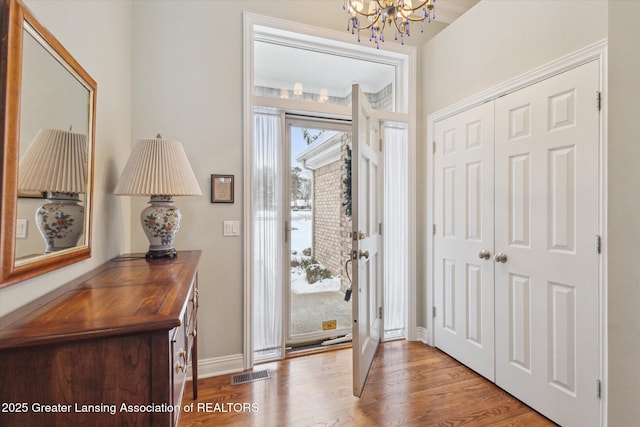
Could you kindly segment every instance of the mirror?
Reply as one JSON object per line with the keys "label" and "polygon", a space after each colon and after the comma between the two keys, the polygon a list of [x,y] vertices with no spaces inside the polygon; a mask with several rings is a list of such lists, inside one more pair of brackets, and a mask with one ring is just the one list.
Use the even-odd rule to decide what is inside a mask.
{"label": "mirror", "polygon": [[4,140],[2,155],[2,192],[0,242],[0,287],[19,282],[90,257],[91,248],[93,165],[96,83],[68,52],[19,0],[2,0],[2,42],[0,54],[0,100],[2,107],[1,117]]}

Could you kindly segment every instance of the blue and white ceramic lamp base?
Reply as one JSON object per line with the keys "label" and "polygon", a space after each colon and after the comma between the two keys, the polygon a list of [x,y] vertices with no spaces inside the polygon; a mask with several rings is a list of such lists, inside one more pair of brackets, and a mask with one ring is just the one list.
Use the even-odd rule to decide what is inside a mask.
{"label": "blue and white ceramic lamp base", "polygon": [[172,196],[152,195],[148,206],[141,212],[141,221],[142,227],[150,243],[149,250],[146,255],[146,259],[165,258],[174,258],[178,255],[174,247],[174,241],[182,220],[182,214],[175,205]]}
{"label": "blue and white ceramic lamp base", "polygon": [[48,192],[47,195],[47,202],[36,211],[35,218],[40,233],[46,243],[45,253],[49,253],[71,248],[77,246],[80,237],[83,233],[84,227],[84,208],[81,204],[77,193]]}

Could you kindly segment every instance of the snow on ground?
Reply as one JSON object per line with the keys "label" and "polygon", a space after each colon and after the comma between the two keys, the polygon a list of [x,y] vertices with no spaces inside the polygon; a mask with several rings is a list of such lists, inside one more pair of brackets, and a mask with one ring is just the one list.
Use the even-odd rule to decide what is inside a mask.
{"label": "snow on ground", "polygon": [[[301,259],[303,250],[312,246],[312,233],[313,229],[312,224],[312,210],[291,210],[291,243],[292,259]],[[339,291],[340,289],[340,276],[329,279],[324,279],[312,284],[308,284],[305,271],[300,268],[293,268],[291,274],[291,288],[293,293],[298,294]]]}
{"label": "snow on ground", "polygon": [[324,279],[309,285],[307,281],[306,274],[302,269],[297,269],[301,272],[292,272],[291,283],[291,291],[296,294],[301,294],[323,292],[334,292],[340,290],[340,277],[334,277],[330,279]]}
{"label": "snow on ground", "polygon": [[303,249],[312,247],[312,235],[313,227],[312,214],[311,210],[291,210],[291,247],[292,253],[297,253],[293,256],[301,256]]}

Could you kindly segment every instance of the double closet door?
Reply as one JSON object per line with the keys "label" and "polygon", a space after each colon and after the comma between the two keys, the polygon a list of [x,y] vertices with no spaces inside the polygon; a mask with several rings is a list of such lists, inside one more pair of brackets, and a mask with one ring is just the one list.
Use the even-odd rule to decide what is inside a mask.
{"label": "double closet door", "polygon": [[599,62],[593,61],[435,123],[434,215],[436,230],[434,241],[434,340],[438,347],[554,421],[566,427],[598,425],[599,419],[599,248],[599,112],[594,100],[599,89]]}

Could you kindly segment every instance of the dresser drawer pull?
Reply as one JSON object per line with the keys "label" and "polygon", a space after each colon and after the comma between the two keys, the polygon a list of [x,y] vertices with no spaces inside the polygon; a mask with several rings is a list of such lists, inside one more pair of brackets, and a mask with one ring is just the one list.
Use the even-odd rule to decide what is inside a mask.
{"label": "dresser drawer pull", "polygon": [[198,294],[197,290],[195,290],[192,298],[191,301],[196,308],[198,305]]}
{"label": "dresser drawer pull", "polygon": [[181,349],[178,355],[178,361],[176,364],[176,372],[178,373],[182,372],[186,372],[187,368],[187,352],[183,349]]}
{"label": "dresser drawer pull", "polygon": [[193,331],[192,330],[190,334],[192,337],[196,337],[197,336],[197,332],[195,328]]}

